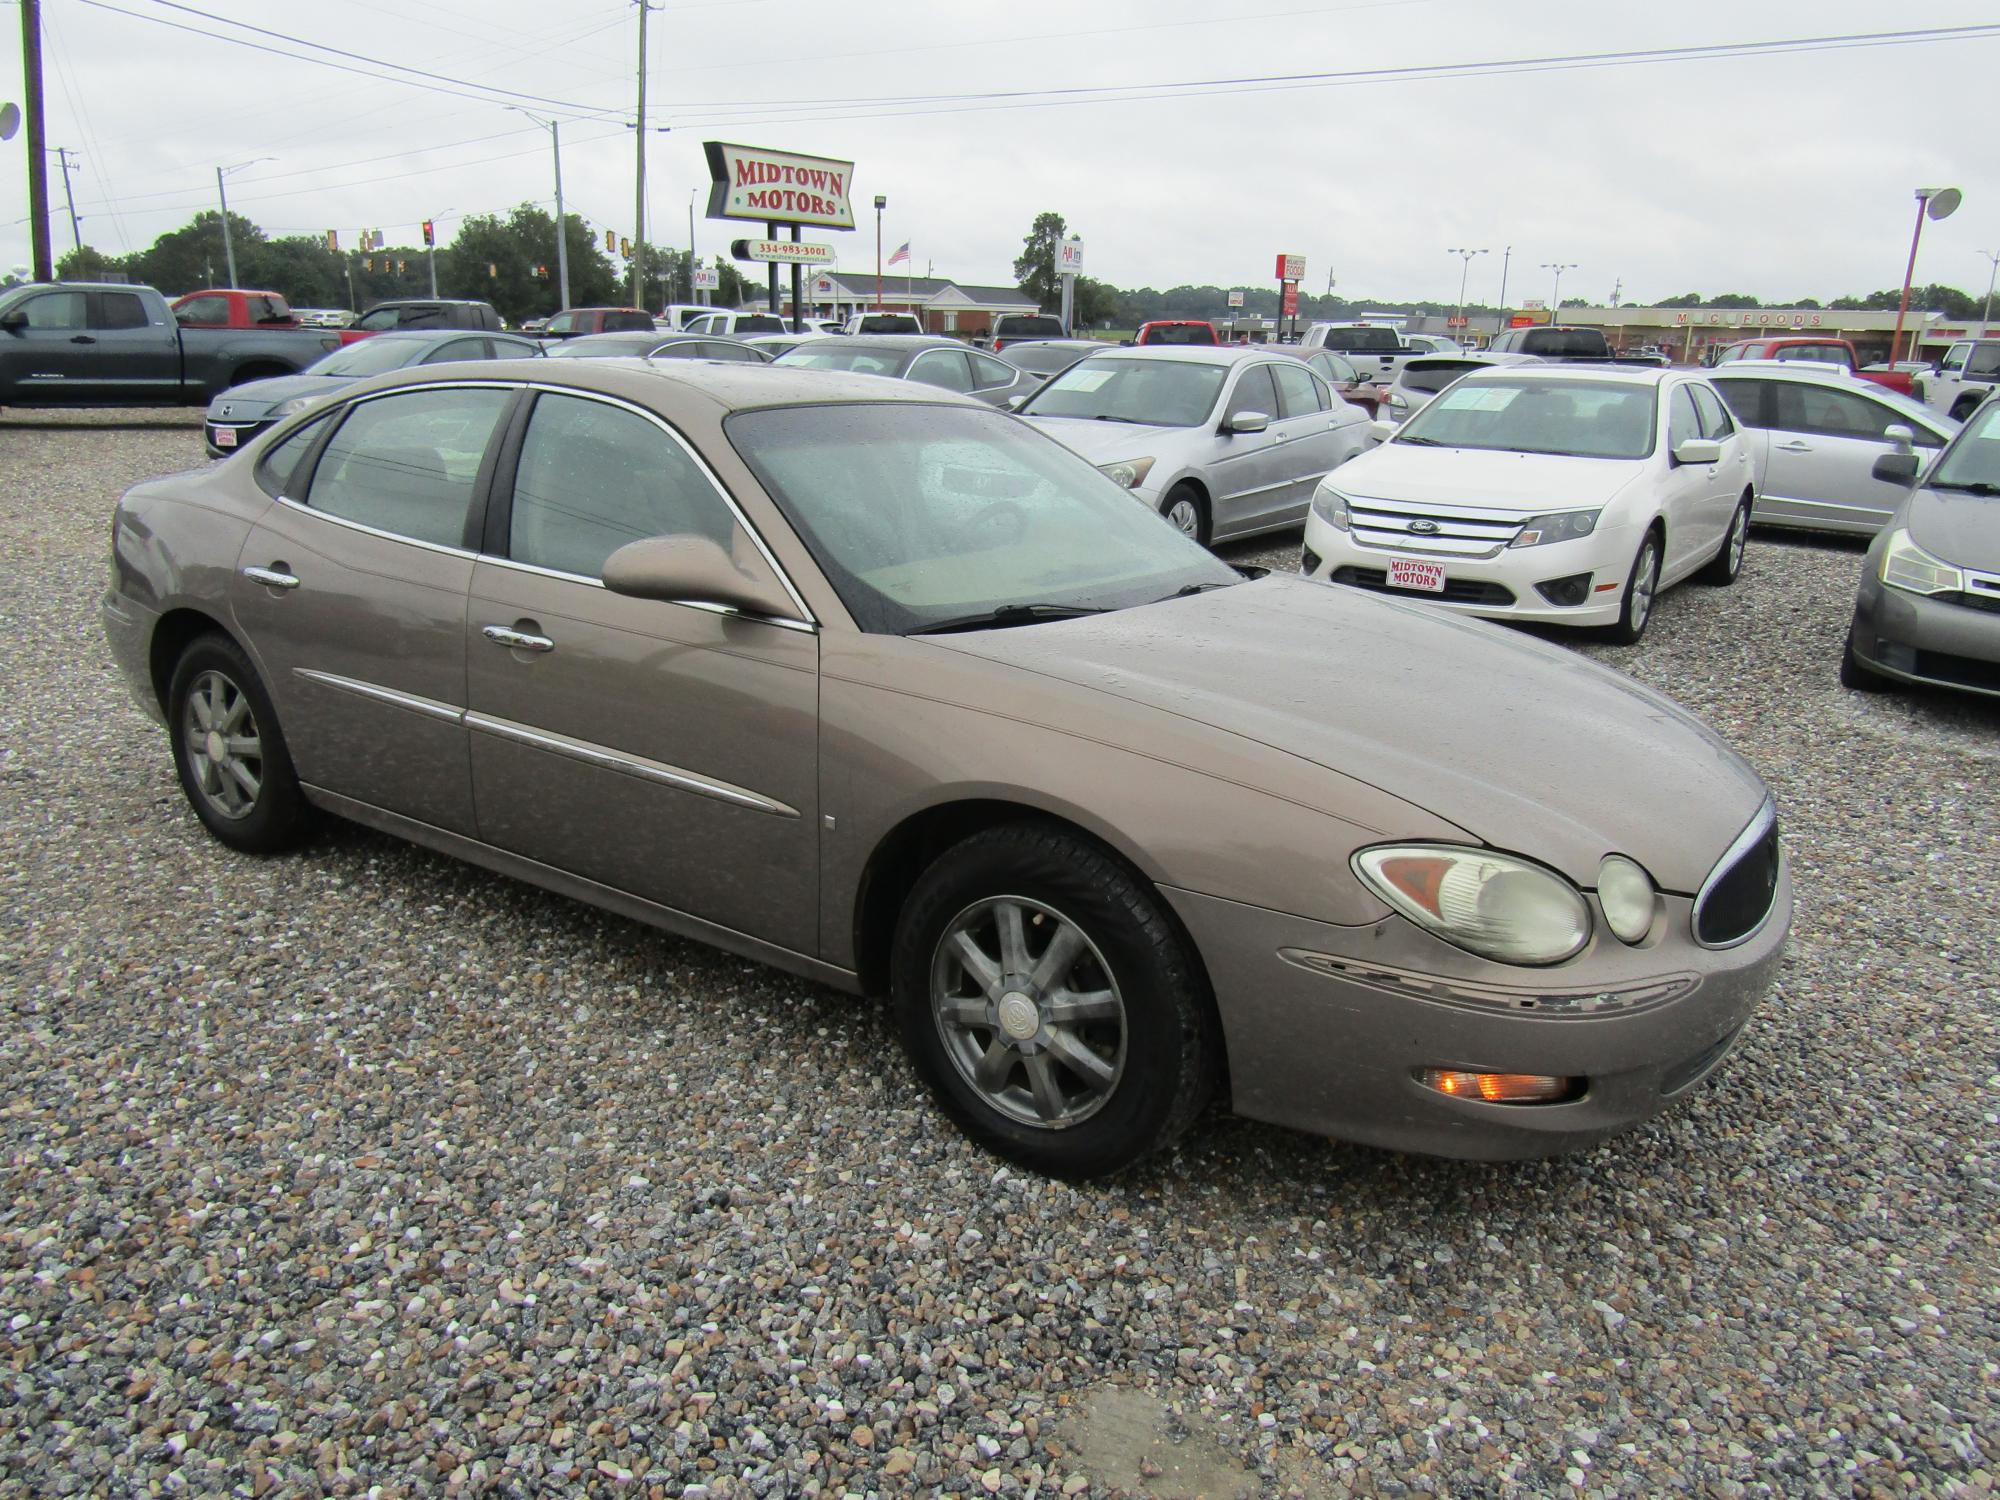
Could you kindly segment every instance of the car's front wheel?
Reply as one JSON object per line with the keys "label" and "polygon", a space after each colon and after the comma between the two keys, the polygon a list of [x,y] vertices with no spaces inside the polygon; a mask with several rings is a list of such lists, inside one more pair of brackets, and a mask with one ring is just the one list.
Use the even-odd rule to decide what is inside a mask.
{"label": "car's front wheel", "polygon": [[272,854],[295,845],[307,830],[311,811],[299,786],[274,709],[254,668],[236,643],[218,634],[196,639],[181,655],[168,686],[168,713],[173,755],[182,789],[198,818],[218,840],[239,851]]}
{"label": "car's front wheel", "polygon": [[1209,990],[1197,961],[1153,891],[1123,863],[1078,834],[1048,825],[1020,822],[980,832],[945,851],[921,877],[899,916],[891,979],[904,1043],[919,1072],[948,1115],[984,1147],[1035,1171],[1077,1180],[1112,1173],[1173,1142],[1190,1124],[1214,1090],[1220,1047]]}
{"label": "car's front wheel", "polygon": [[1648,529],[1638,551],[1622,595],[1619,619],[1605,631],[1607,638],[1616,644],[1627,645],[1638,643],[1650,619],[1657,592],[1661,561],[1659,532]]}
{"label": "car's front wheel", "polygon": [[1169,491],[1162,504],[1162,514],[1182,532],[1205,546],[1210,538],[1210,524],[1206,502],[1198,489],[1190,483],[1182,482]]}

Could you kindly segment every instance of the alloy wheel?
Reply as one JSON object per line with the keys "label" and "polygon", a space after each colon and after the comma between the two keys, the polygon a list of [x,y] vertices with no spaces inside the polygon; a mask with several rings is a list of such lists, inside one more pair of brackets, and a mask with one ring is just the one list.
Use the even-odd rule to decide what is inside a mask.
{"label": "alloy wheel", "polygon": [[947,924],[933,952],[930,985],[933,1014],[951,1064],[993,1109],[1018,1122],[1060,1130],[1090,1118],[1113,1096],[1123,1076],[1126,1058],[1126,1014],[1119,986],[1098,948],[1079,925],[1045,903],[1018,896],[998,896],[972,903]]}
{"label": "alloy wheel", "polygon": [[1650,538],[1643,546],[1636,564],[1631,589],[1630,621],[1633,631],[1641,631],[1649,618],[1656,588],[1657,570],[1655,544]]}
{"label": "alloy wheel", "polygon": [[264,777],[264,753],[259,730],[249,699],[240,686],[220,672],[211,670],[200,673],[186,696],[181,728],[188,760],[198,790],[209,807],[220,816],[233,821],[248,817],[257,804]]}

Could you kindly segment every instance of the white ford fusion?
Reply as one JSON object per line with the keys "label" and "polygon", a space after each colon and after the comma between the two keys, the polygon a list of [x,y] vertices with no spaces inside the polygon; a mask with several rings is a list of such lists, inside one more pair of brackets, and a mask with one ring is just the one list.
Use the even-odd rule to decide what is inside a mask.
{"label": "white ford fusion", "polygon": [[1753,494],[1752,459],[1732,417],[1704,377],[1670,369],[1587,366],[1516,366],[1468,373],[1394,431],[1392,437],[1328,475],[1316,489],[1304,537],[1303,571],[1314,578],[1421,600],[1485,617],[1599,628],[1626,645],[1641,638],[1658,592],[1698,572],[1708,583],[1729,584],[1740,570]]}

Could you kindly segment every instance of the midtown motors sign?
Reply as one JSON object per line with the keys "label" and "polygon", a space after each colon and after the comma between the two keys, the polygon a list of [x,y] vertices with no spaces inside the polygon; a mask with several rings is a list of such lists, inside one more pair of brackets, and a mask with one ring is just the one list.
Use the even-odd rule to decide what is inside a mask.
{"label": "midtown motors sign", "polygon": [[759,148],[712,141],[704,143],[712,181],[707,217],[805,225],[850,230],[855,226],[850,200],[853,162],[816,158]]}

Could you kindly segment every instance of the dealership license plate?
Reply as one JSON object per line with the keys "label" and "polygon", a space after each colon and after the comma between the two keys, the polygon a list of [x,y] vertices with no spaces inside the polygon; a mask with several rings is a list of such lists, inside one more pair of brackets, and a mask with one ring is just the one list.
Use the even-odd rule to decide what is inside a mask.
{"label": "dealership license plate", "polygon": [[218,427],[215,432],[216,447],[227,449],[235,447],[238,441],[238,431],[233,428]]}
{"label": "dealership license plate", "polygon": [[1443,593],[1446,584],[1445,570],[1442,564],[1398,558],[1389,560],[1387,580],[1390,587],[1436,593]]}

